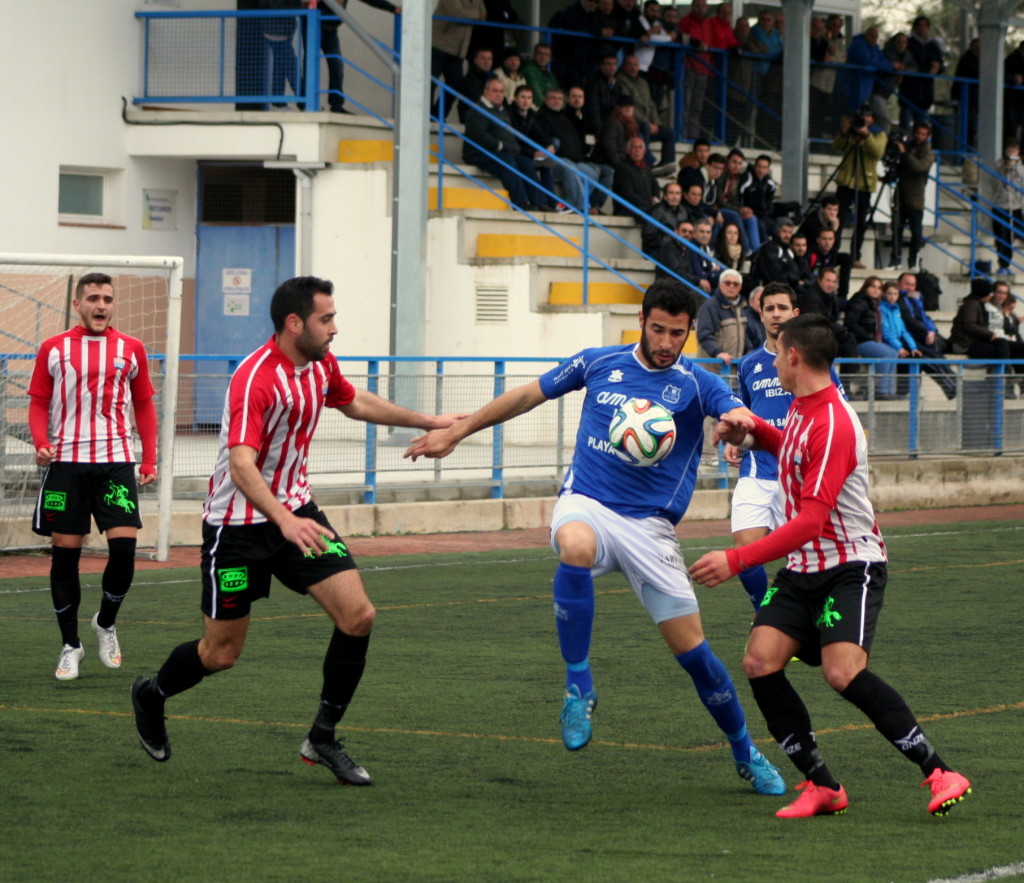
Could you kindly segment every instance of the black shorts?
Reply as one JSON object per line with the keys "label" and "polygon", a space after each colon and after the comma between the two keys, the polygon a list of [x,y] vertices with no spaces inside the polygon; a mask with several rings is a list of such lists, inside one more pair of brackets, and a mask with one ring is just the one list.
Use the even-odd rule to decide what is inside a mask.
{"label": "black shorts", "polygon": [[45,536],[59,533],[83,536],[91,532],[91,516],[100,532],[116,527],[142,527],[139,511],[139,496],[134,463],[100,463],[52,462],[47,469],[43,479],[33,517],[33,532]]}
{"label": "black shorts", "polygon": [[810,665],[821,665],[821,648],[829,643],[846,642],[857,644],[869,652],[875,634],[878,616],[882,607],[887,579],[887,564],[883,563],[850,562],[821,572],[805,574],[786,569],[779,570],[757,614],[753,625],[773,627],[801,642],[800,659]]}
{"label": "black shorts", "polygon": [[[271,580],[273,575],[289,589],[300,594],[307,594],[308,588],[342,571],[356,569],[356,564],[342,538],[329,539],[331,550],[319,556],[303,555],[293,543],[285,539],[276,525],[269,522],[253,525],[231,526],[217,526],[204,523],[201,570],[203,584],[201,610],[213,619],[233,620],[248,616],[254,600],[269,597]],[[334,532],[326,517],[313,502],[294,512],[297,517],[312,518],[330,531]]]}

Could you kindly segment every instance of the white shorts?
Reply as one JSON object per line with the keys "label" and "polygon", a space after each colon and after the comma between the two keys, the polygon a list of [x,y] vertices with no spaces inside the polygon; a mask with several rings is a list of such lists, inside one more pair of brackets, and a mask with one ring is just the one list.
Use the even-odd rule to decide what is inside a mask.
{"label": "white shorts", "polygon": [[765,528],[773,530],[781,526],[785,521],[778,481],[741,476],[738,480],[732,496],[731,519],[731,529],[733,533],[752,528]]}
{"label": "white shorts", "polygon": [[559,528],[570,522],[580,521],[591,527],[597,537],[598,547],[592,574],[595,578],[617,570],[625,575],[634,592],[656,623],[699,612],[699,607],[683,558],[675,532],[669,521],[660,517],[632,518],[615,512],[589,497],[568,493],[559,498],[553,511],[550,533],[553,548],[559,552],[555,537]]}

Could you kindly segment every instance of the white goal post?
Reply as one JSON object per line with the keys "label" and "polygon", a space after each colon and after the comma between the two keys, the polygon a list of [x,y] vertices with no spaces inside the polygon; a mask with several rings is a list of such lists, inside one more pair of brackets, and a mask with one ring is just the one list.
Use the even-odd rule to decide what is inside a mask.
{"label": "white goal post", "polygon": [[[43,340],[64,330],[76,321],[69,315],[71,279],[89,272],[106,272],[115,278],[115,327],[143,339],[150,356],[163,355],[163,373],[153,372],[161,403],[159,418],[156,559],[165,562],[169,556],[173,492],[173,462],[178,386],[184,259],[177,256],[71,255],[0,253],[0,428],[0,550],[16,547],[14,522],[31,517],[23,511],[27,486],[12,490],[7,464],[16,463],[15,475],[34,475],[26,460],[31,447],[23,425],[10,422],[10,415],[27,411],[27,397],[11,398],[10,389],[23,393],[27,386],[23,378],[16,387],[10,384],[11,365],[17,365],[20,373],[31,372],[31,361]],[[137,333],[137,327],[146,327],[146,336]]]}

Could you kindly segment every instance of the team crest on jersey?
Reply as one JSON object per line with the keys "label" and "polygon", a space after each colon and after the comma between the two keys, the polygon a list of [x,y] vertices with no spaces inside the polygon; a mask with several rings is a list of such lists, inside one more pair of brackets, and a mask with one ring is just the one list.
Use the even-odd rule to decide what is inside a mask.
{"label": "team crest on jersey", "polygon": [[753,373],[757,374],[762,372],[763,367],[762,363],[759,362],[754,365]]}
{"label": "team crest on jersey", "polygon": [[322,396],[326,397],[327,396],[329,387],[327,383],[325,383],[322,388]]}
{"label": "team crest on jersey", "polygon": [[115,357],[113,361],[114,367],[119,370],[123,370],[126,364],[123,358]]}
{"label": "team crest on jersey", "polygon": [[678,404],[680,400],[681,391],[680,387],[668,383],[662,392],[661,396],[663,401],[668,405]]}
{"label": "team crest on jersey", "polygon": [[608,378],[608,382],[615,383],[621,382],[623,379],[623,373],[620,369],[616,369],[611,372]]}

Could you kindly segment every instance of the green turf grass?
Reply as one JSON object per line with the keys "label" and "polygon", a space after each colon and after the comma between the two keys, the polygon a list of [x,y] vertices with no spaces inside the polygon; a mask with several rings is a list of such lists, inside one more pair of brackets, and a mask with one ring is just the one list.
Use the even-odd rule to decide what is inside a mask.
{"label": "green turf grass", "polygon": [[[551,552],[538,550],[364,560],[364,578],[379,611],[365,677],[344,725],[345,745],[376,779],[373,788],[341,788],[326,770],[300,764],[297,749],[313,716],[330,625],[313,603],[275,585],[272,598],[257,605],[241,663],[168,702],[172,761],[156,764],[137,747],[128,689],[136,674],[152,674],[174,645],[200,635],[196,570],[140,571],[118,624],[126,663],[117,673],[101,666],[88,622],[98,603],[98,577],[86,577],[81,632],[86,651],[79,680],[62,684],[52,678],[60,644],[42,579],[0,580],[0,615],[5,651],[0,683],[0,880],[534,880],[925,881],[1022,861],[1020,733],[1024,719],[1020,584],[1024,524],[1002,523],[908,528],[889,532],[890,582],[871,667],[901,690],[941,754],[975,782],[975,794],[944,820],[928,817],[920,773],[880,737],[856,709],[828,690],[818,671],[794,664],[790,675],[809,705],[826,759],[851,796],[846,816],[782,822],[772,815],[787,799],[756,796],[734,771],[730,751],[619,574],[599,580],[592,662],[600,698],[593,743],[578,754],[563,750],[557,726],[563,673],[550,612]],[[751,610],[736,580],[700,594],[708,638],[737,681],[752,734],[793,787],[798,775],[768,736],[739,666]],[[688,561],[725,540],[683,542]]]}

